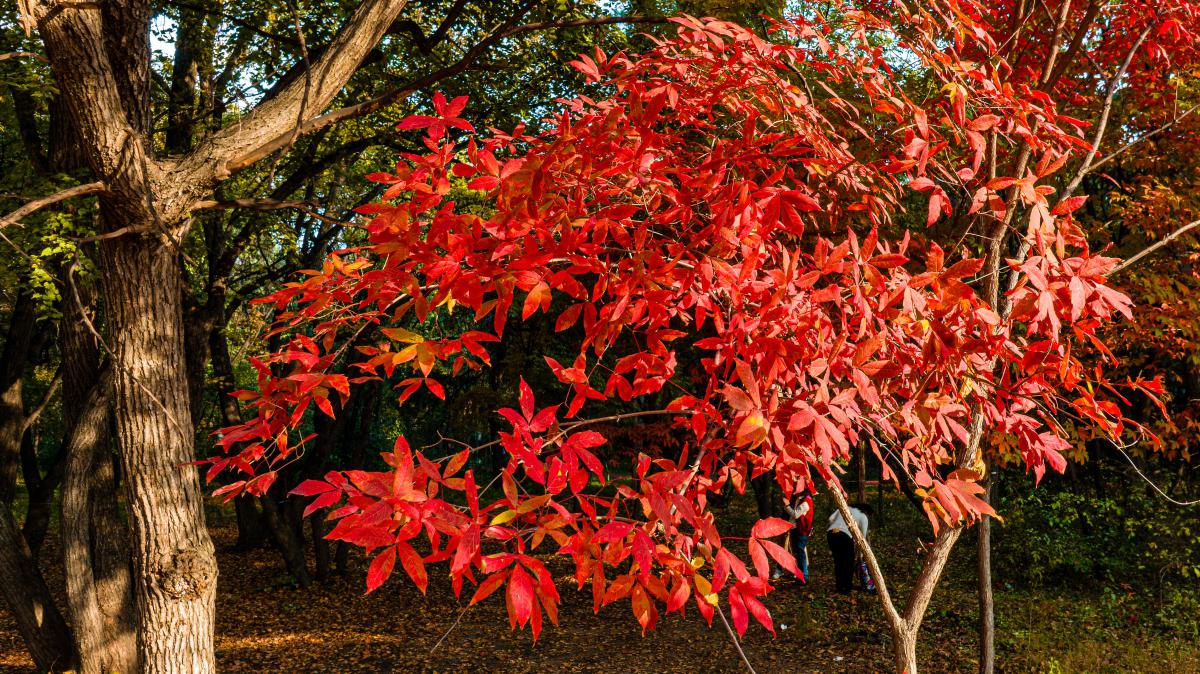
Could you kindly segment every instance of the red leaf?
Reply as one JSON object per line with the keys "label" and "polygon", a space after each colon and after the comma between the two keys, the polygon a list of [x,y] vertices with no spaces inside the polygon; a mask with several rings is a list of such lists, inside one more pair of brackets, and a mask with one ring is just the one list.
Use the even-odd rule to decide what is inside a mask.
{"label": "red leaf", "polygon": [[371,592],[377,588],[391,575],[396,558],[396,547],[389,546],[382,551],[371,563],[368,569],[367,576],[367,593]]}
{"label": "red leaf", "polygon": [[524,625],[528,622],[534,609],[534,597],[532,580],[521,566],[514,566],[508,582],[508,595],[511,617],[517,624]]}
{"label": "red leaf", "polygon": [[428,583],[428,578],[423,558],[407,543],[398,543],[396,546],[400,560],[405,570],[418,588],[425,594]]}
{"label": "red leaf", "polygon": [[750,535],[755,538],[771,538],[782,534],[790,530],[792,526],[790,523],[782,519],[774,517],[770,517],[758,521],[753,527]]}

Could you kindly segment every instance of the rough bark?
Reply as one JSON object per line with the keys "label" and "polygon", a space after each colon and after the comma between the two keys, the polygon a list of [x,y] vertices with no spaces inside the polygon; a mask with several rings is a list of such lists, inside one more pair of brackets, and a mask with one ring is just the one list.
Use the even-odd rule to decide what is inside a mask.
{"label": "rough bark", "polygon": [[[124,633],[114,634],[106,625],[111,619],[105,613],[100,594],[102,583],[97,582],[95,546],[99,543],[92,528],[93,472],[103,471],[111,475],[111,465],[104,444],[107,439],[109,383],[106,379],[95,384],[87,397],[71,432],[64,441],[67,465],[63,488],[61,530],[69,609],[74,627],[75,641],[80,657],[79,674],[95,674],[136,671],[136,636],[130,625],[126,623]],[[123,584],[128,588],[128,575],[126,571]]]}
{"label": "rough bark", "polygon": [[61,672],[73,669],[76,661],[70,630],[55,603],[19,530],[8,506],[0,505],[0,590],[17,624],[18,629],[37,668],[44,672]]}
{"label": "rough bark", "polygon": [[66,110],[73,120],[88,168],[105,189],[100,198],[101,241],[98,268],[104,295],[114,385],[112,392],[116,437],[131,529],[141,670],[148,674],[184,672],[203,674],[214,671],[213,631],[216,570],[213,546],[205,525],[200,484],[194,467],[193,429],[185,357],[179,250],[192,205],[233,173],[264,156],[281,139],[295,138],[296,121],[327,106],[404,6],[406,0],[367,0],[338,34],[325,55],[312,64],[311,76],[289,87],[178,161],[158,161],[151,155],[149,27],[150,3],[145,0],[101,4],[27,0]]}
{"label": "rough bark", "polygon": [[186,464],[195,459],[184,354],[180,279],[175,251],[152,237],[133,236],[110,239],[101,248],[101,266],[111,334],[122,336],[114,344],[114,394],[117,433],[127,506],[132,526],[137,606],[140,620],[139,653],[144,672],[212,672],[215,666],[212,642],[217,568],[204,517],[202,492],[196,470]]}
{"label": "rough bark", "polygon": [[63,443],[64,470],[62,490],[61,527],[69,611],[79,654],[81,674],[137,671],[137,639],[127,526],[118,512],[110,428],[111,379],[99,370],[100,350],[81,313],[91,306],[90,287],[66,284],[71,293],[64,305],[59,341],[64,376],[63,387],[64,420],[70,430]]}

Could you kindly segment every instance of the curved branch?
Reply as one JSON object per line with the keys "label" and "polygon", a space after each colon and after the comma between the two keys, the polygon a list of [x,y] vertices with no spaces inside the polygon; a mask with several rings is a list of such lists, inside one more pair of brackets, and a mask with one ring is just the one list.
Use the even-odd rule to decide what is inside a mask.
{"label": "curved branch", "polygon": [[0,229],[19,223],[20,219],[49,205],[75,197],[101,192],[107,189],[105,183],[98,181],[69,188],[54,194],[34,200],[29,202],[0,219]]}

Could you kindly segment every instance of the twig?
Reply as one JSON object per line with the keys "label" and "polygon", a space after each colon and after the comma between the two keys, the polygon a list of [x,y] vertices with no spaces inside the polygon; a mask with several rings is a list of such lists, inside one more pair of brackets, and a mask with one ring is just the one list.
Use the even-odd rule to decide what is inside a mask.
{"label": "twig", "polygon": [[756,672],[746,655],[735,632],[733,630],[724,614],[723,608],[717,605],[716,611],[725,627],[742,661],[751,674],[756,674]]}
{"label": "twig", "polygon": [[1123,261],[1111,270],[1106,276],[1110,277],[1122,271],[1128,267],[1191,230],[1200,227],[1200,220],[1196,220],[1181,227],[1162,239]]}
{"label": "twig", "polygon": [[1179,506],[1188,507],[1200,504],[1200,499],[1184,502],[1173,499],[1139,469],[1130,456],[1125,452],[1123,448],[1115,443],[1112,445],[1124,456],[1136,473],[1160,495],[1169,502]]}
{"label": "twig", "polygon": [[469,608],[469,606],[463,608],[454,622],[450,627],[432,647],[429,652],[432,655],[440,646],[447,637],[454,631]]}

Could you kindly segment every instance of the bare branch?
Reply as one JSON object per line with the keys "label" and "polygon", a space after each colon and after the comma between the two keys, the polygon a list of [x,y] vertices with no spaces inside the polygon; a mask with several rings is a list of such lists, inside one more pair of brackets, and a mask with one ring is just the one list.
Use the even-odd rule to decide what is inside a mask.
{"label": "bare branch", "polygon": [[23,51],[15,51],[6,53],[0,54],[0,61],[16,58],[33,58],[49,64],[48,59],[44,56],[35,52]]}
{"label": "bare branch", "polygon": [[1085,175],[1093,172],[1135,146],[1166,131],[1199,109],[1200,105],[1195,105],[1181,113],[1162,125],[1126,143],[1122,146],[1094,163],[1086,170]]}
{"label": "bare branch", "polygon": [[285,142],[290,135],[302,109],[321,110],[330,104],[370,50],[376,45],[406,4],[408,0],[366,0],[346,23],[323,54],[312,64],[310,77],[292,83],[276,96],[263,102],[234,124],[218,132],[200,145],[181,164],[210,182],[222,180],[233,172],[250,165],[279,147],[280,136]]}
{"label": "bare branch", "polygon": [[1144,29],[1131,47],[1119,69],[1108,82],[1106,96],[1102,110],[1090,148],[1076,174],[1063,192],[1062,199],[1069,198],[1080,185],[1090,169],[1093,161],[1103,141],[1110,116],[1116,92],[1135,55],[1154,27],[1152,23]]}
{"label": "bare branch", "polygon": [[49,405],[52,400],[54,395],[62,382],[63,374],[61,366],[56,371],[54,377],[45,392],[40,402],[26,417],[22,425],[22,434],[34,425],[39,417]]}
{"label": "bare branch", "polygon": [[267,198],[241,198],[233,200],[221,201],[210,200],[198,202],[192,206],[193,210],[220,209],[244,209],[260,211],[268,211],[286,209],[297,210],[317,219],[333,224],[344,225],[343,221],[324,215],[312,209],[321,207],[318,203],[312,201],[294,200],[283,200]]}
{"label": "bare branch", "polygon": [[[491,47],[508,37],[525,32],[562,28],[618,24],[662,23],[668,19],[656,17],[605,17],[607,18],[525,24],[493,32],[475,44],[457,61],[432,73],[409,81],[390,91],[370,100],[335,110],[310,120],[302,125],[300,134],[309,134],[346,120],[362,117],[384,109],[421,89],[468,70],[473,66],[475,61]],[[230,170],[239,170],[285,146],[286,137],[278,137],[260,147],[252,156],[245,157],[246,164],[230,164]]]}
{"label": "bare branch", "polygon": [[75,197],[106,191],[106,185],[102,182],[97,182],[76,186],[42,198],[34,200],[29,202],[0,219],[0,229],[19,223],[20,219],[49,205]]}
{"label": "bare branch", "polygon": [[1111,277],[1122,271],[1147,256],[1153,253],[1164,246],[1195,228],[1200,227],[1200,220],[1196,220],[1177,229],[1162,239],[1121,262],[1108,273],[1106,277]]}
{"label": "bare branch", "polygon": [[717,606],[716,609],[727,631],[730,636],[737,651],[743,663],[751,674],[756,674],[756,671],[748,659],[735,633],[732,629],[725,615],[722,607]]}

